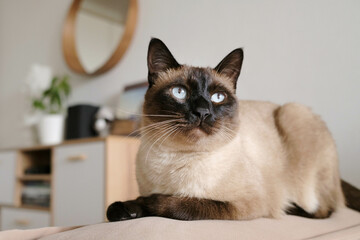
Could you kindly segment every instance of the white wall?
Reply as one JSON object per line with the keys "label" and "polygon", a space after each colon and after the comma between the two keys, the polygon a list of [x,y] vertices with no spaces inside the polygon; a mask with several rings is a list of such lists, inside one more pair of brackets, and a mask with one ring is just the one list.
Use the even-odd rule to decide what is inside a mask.
{"label": "white wall", "polygon": [[[138,25],[133,42],[121,62],[113,70],[98,77],[90,78],[72,74],[72,83],[74,87],[71,103],[90,102],[100,104],[110,104],[116,101],[118,93],[126,83],[141,81],[146,77],[146,57],[147,45],[151,36],[161,38],[169,47],[179,62],[203,66],[215,66],[228,52],[238,47],[245,47],[245,61],[238,85],[238,96],[243,99],[259,99],[282,103],[290,101],[302,102],[310,106],[325,119],[336,140],[339,151],[342,177],[360,187],[360,93],[360,0],[321,0],[285,1],[193,0],[172,1],[166,0],[139,0],[140,13]],[[22,1],[0,0],[0,147],[17,146],[32,143],[33,135],[29,129],[23,127],[21,120],[26,102],[19,91],[31,62],[37,62],[51,65],[59,73],[70,72],[63,60],[61,49],[61,27],[71,0],[40,0]]]}

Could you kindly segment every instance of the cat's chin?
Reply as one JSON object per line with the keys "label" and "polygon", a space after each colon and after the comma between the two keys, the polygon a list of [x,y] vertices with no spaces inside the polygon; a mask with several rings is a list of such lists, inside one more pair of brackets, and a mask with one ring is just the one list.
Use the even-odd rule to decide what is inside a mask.
{"label": "cat's chin", "polygon": [[187,132],[188,136],[192,139],[198,139],[209,136],[210,134],[203,128],[199,126],[200,127],[195,127],[191,129]]}
{"label": "cat's chin", "polygon": [[214,134],[214,129],[209,125],[208,124],[199,122],[200,123],[195,123],[191,125],[187,125],[183,130],[184,134],[188,137],[192,139],[196,139],[196,140],[200,138],[204,138],[213,134]]}
{"label": "cat's chin", "polygon": [[162,145],[162,147],[166,147],[170,149],[170,151],[187,151],[198,152],[211,151],[224,145],[231,139],[223,139],[221,134],[214,130],[210,131],[209,129],[205,129],[199,126],[185,129],[182,129],[179,133],[172,137],[169,137],[167,142],[166,140]]}

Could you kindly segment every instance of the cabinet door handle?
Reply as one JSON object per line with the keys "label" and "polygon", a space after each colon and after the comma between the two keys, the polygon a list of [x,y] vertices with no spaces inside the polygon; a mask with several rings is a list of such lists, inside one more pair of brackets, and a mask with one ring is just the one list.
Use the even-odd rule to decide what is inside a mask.
{"label": "cabinet door handle", "polygon": [[86,159],[88,157],[84,154],[80,154],[78,155],[73,155],[68,157],[67,160],[70,161],[82,161]]}
{"label": "cabinet door handle", "polygon": [[30,221],[26,219],[18,219],[14,221],[16,225],[21,226],[29,226],[30,225]]}

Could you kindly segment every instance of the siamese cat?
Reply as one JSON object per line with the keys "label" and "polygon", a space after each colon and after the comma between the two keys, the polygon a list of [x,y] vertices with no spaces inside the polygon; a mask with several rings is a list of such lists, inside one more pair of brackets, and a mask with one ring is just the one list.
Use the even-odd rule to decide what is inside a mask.
{"label": "siamese cat", "polygon": [[179,64],[163,42],[158,39],[151,39],[148,51],[148,77],[149,87],[145,96],[143,110],[141,146],[138,152],[136,172],[141,197],[131,201],[113,203],[108,209],[107,216],[110,221],[124,220],[148,216],[158,216],[182,220],[219,219],[235,220],[252,219],[262,217],[278,218],[287,213],[316,218],[326,218],[334,211],[344,206],[344,201],[339,174],[337,153],[334,141],[324,122],[307,107],[296,103],[281,105],[258,101],[239,101],[235,94],[243,59],[243,51],[240,47],[231,52],[214,68],[193,67]]}

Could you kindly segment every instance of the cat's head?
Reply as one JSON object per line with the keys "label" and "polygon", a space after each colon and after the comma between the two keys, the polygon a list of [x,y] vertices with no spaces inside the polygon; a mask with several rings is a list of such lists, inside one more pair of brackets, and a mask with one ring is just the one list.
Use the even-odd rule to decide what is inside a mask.
{"label": "cat's head", "polygon": [[144,116],[143,121],[144,129],[141,134],[154,144],[157,142],[167,146],[179,148],[185,150],[197,150],[202,151],[216,146],[220,146],[229,140],[234,137],[238,124],[238,116],[237,99],[235,94],[237,80],[239,76],[243,59],[243,53],[242,49],[236,49],[230,53],[214,68],[203,68],[184,65],[179,64],[172,55],[164,43],[158,39],[152,39],[149,44],[147,64],[148,62],[148,75],[149,87],[145,96],[145,100],[143,110]]}

